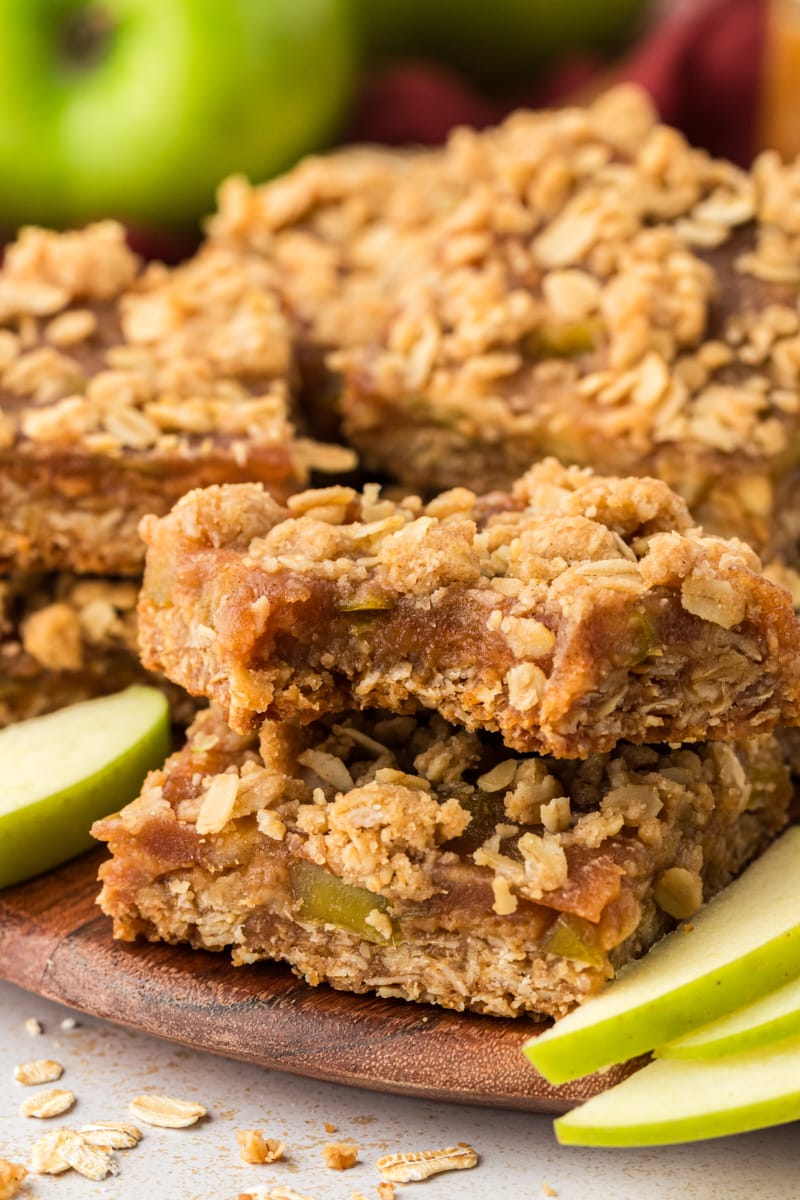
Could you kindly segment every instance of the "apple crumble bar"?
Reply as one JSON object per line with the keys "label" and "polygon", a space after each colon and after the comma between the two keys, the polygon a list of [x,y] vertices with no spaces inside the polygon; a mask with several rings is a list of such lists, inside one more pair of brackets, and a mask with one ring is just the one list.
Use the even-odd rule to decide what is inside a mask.
{"label": "apple crumble bar", "polygon": [[800,720],[800,628],[787,593],[760,575],[757,555],[741,542],[708,537],[692,526],[686,505],[660,480],[603,477],[547,459],[518,481],[511,492],[481,496],[455,488],[425,505],[416,497],[388,501],[371,485],[362,494],[342,486],[299,493],[284,508],[255,484],[192,492],[166,518],[146,518],[141,527],[149,548],[139,613],[143,662],[184,687],[219,703],[233,728],[245,733],[263,717],[306,720],[348,708],[433,709],[458,725],[500,732],[509,747],[575,758],[609,750],[620,740],[669,743],[744,736]]}
{"label": "apple crumble bar", "polygon": [[257,479],[282,499],[303,483],[309,461],[338,467],[353,460],[347,451],[327,451],[295,437],[287,405],[293,363],[287,329],[266,263],[222,248],[207,248],[173,271],[157,264],[144,270],[125,244],[123,229],[111,221],[61,235],[29,228],[7,249],[0,277],[0,569],[41,569],[112,575],[140,573],[143,550],[135,529],[143,513],[167,511],[177,498],[194,486]]}
{"label": "apple crumble bar", "polygon": [[268,958],[286,961],[309,982],[503,1016],[531,1013],[558,1016],[600,988],[609,976],[727,882],[785,823],[790,784],[778,747],[769,733],[735,743],[713,742],[678,748],[624,745],[581,762],[510,753],[495,736],[456,729],[437,714],[350,713],[302,726],[267,721],[259,732],[244,736],[231,732],[217,709],[199,714],[181,751],[147,778],[140,797],[121,812],[98,822],[92,831],[111,848],[112,856],[101,868],[101,906],[113,918],[116,937],[185,942],[212,950],[230,949],[237,965]]}
{"label": "apple crumble bar", "polygon": [[800,404],[797,383],[800,366],[800,220],[800,164],[784,165],[773,152],[760,155],[749,173],[689,146],[678,132],[660,124],[645,93],[624,85],[584,109],[517,113],[494,131],[457,130],[442,151],[414,156],[364,150],[308,160],[284,178],[250,190],[240,179],[225,184],[209,233],[216,243],[255,251],[277,268],[294,317],[294,336],[314,365],[311,389],[320,389],[319,359],[328,353],[322,400],[338,409],[347,438],[362,454],[366,465],[425,493],[465,483],[481,491],[505,486],[545,454],[612,474],[655,475],[677,489],[708,532],[747,539],[762,556],[800,565]]}
{"label": "apple crumble bar", "polygon": [[138,657],[136,609],[139,582],[131,580],[24,573],[16,573],[0,578],[0,727],[101,695],[119,691],[135,683],[150,683],[167,692],[174,721],[187,725],[196,713],[196,703],[181,689],[145,671]]}

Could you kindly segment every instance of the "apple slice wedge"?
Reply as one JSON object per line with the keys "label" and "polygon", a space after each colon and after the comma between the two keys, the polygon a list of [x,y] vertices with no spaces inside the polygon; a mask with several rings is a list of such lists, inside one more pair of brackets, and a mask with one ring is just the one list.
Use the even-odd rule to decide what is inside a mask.
{"label": "apple slice wedge", "polygon": [[764,997],[696,1030],[657,1048],[654,1052],[657,1058],[705,1059],[746,1052],[795,1037],[800,1037],[800,979],[796,979]]}
{"label": "apple slice wedge", "polygon": [[0,887],[5,887],[47,870],[94,845],[89,829],[93,821],[134,799],[148,770],[162,763],[170,749],[169,712],[165,696],[154,688],[135,686],[114,695],[91,700],[7,727],[0,735]]}
{"label": "apple slice wedge", "polygon": [[559,1084],[646,1052],[755,1000],[800,976],[800,826],[789,830],[735,881],[695,915],[690,932],[680,929],[667,936],[642,958],[624,970],[604,992],[562,1018],[551,1029],[525,1043],[525,1053],[547,1081]]}
{"label": "apple slice wedge", "polygon": [[594,1146],[652,1146],[707,1139],[791,1122],[800,1118],[800,1038],[765,1049],[708,1061],[659,1060],[555,1121],[556,1136],[562,1144]]}

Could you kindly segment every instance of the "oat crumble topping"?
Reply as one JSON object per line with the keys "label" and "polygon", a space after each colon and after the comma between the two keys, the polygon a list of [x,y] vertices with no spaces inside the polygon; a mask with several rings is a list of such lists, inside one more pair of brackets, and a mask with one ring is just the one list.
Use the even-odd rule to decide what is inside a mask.
{"label": "oat crumble topping", "polygon": [[[405,712],[431,707],[459,725],[500,731],[509,747],[573,756],[605,751],[621,739],[650,742],[725,738],[796,719],[800,709],[800,632],[787,594],[763,578],[756,555],[740,541],[706,536],[692,524],[687,508],[663,481],[607,478],[545,460],[522,477],[510,492],[479,496],[461,487],[423,504],[417,496],[391,501],[370,485],[360,493],[342,486],[300,493],[283,508],[255,485],[191,492],[165,519],[146,518],[141,529],[149,548],[139,617],[145,665],[221,705],[233,727],[244,732],[265,716],[304,721],[355,705]],[[556,802],[546,818],[554,830],[566,816]]]}

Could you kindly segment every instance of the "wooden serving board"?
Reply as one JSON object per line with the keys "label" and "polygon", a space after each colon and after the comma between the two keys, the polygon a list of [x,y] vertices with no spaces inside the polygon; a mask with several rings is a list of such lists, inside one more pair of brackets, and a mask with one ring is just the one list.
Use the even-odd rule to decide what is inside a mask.
{"label": "wooden serving board", "polygon": [[103,853],[97,851],[24,885],[0,892],[0,976],[31,991],[99,1017],[196,1048],[291,1073],[398,1094],[540,1112],[561,1112],[631,1073],[631,1065],[554,1089],[541,1078],[521,1053],[522,1041],[538,1028],[532,1021],[498,1019],[303,985],[282,963],[233,968],[227,956],[161,945],[114,943],[109,922],[95,906],[96,874]]}

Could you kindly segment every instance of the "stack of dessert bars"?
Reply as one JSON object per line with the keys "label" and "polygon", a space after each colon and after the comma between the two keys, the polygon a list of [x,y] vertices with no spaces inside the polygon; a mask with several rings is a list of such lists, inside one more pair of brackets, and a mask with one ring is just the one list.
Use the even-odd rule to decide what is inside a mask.
{"label": "stack of dessert bars", "polygon": [[[518,114],[494,131],[457,130],[442,150],[409,152],[356,148],[309,160],[266,186],[228,180],[199,254],[179,268],[139,267],[113,223],[59,236],[28,230],[8,252],[0,281],[0,564],[6,571],[2,720],[123,684],[140,669],[131,650],[144,537],[150,548],[139,615],[144,663],[182,697],[211,701],[190,729],[186,746],[148,780],[139,800],[96,828],[114,854],[103,870],[102,902],[119,934],[231,948],[236,962],[283,958],[308,980],[500,1014],[564,1012],[722,885],[785,823],[798,747],[772,731],[800,723],[800,643],[791,601],[800,604],[800,168],[765,153],[749,172],[710,157],[658,122],[643,93],[622,86],[583,109]],[[313,466],[330,473],[334,486],[305,490]],[[350,488],[356,450],[370,481]]]}
{"label": "stack of dessert bars", "polygon": [[[258,479],[281,499],[303,484],[309,462],[339,470],[353,462],[349,451],[323,448],[296,436],[288,411],[292,363],[288,331],[265,264],[221,248],[206,248],[193,260],[172,272],[157,264],[143,271],[117,223],[107,222],[62,235],[29,228],[6,250],[0,285],[0,725],[117,689],[144,677],[136,649],[136,601],[144,554],[136,525],[145,513],[163,513],[191,487],[229,481]],[[170,688],[176,718],[191,710],[185,694]]]}
{"label": "stack of dessert bars", "polygon": [[744,543],[705,535],[694,526],[684,502],[660,480],[605,477],[545,459],[508,491],[481,496],[457,487],[430,500],[383,498],[378,488],[331,487],[295,494],[284,507],[257,485],[227,485],[192,492],[166,516],[141,523],[148,551],[139,613],[145,665],[212,702],[189,730],[186,746],[149,777],[138,800],[94,827],[113,854],[103,866],[101,903],[120,939],[143,937],[232,952],[235,963],[282,959],[309,982],[503,1015],[559,1015],[600,988],[616,969],[694,911],[768,843],[785,822],[792,785],[773,727],[800,722],[800,628],[788,593],[761,575],[758,558]]}

